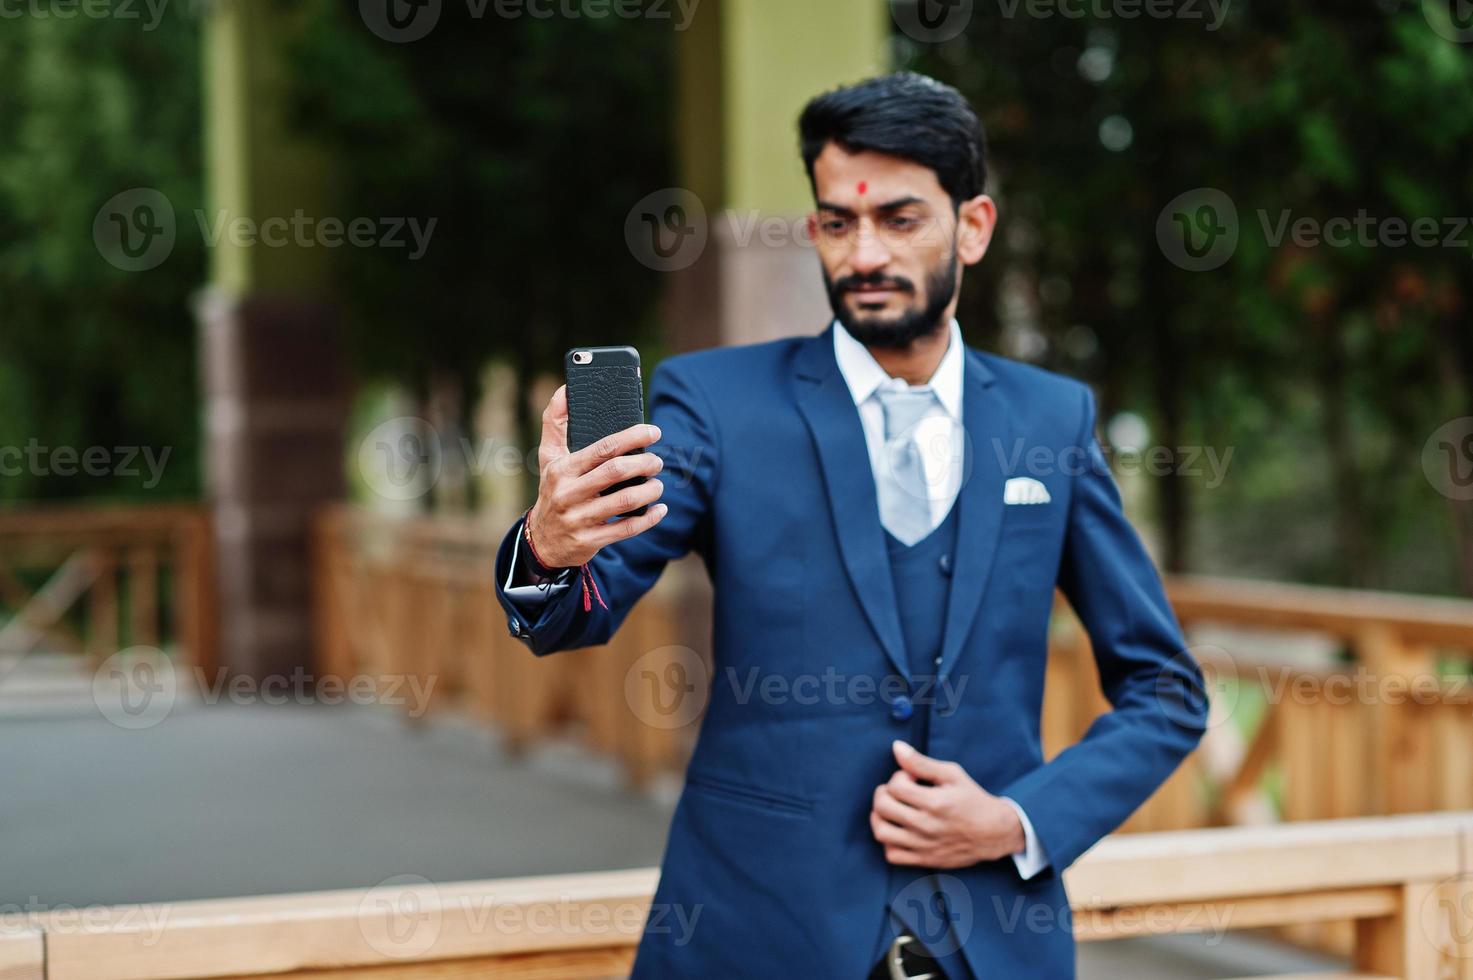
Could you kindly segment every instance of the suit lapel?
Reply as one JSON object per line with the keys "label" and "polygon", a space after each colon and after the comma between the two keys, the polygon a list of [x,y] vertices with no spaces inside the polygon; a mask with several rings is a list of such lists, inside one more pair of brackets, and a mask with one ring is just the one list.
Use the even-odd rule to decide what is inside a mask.
{"label": "suit lapel", "polygon": [[797,356],[797,400],[819,456],[843,562],[864,611],[895,669],[903,676],[909,676],[889,560],[879,516],[875,483],[860,418],[850,390],[834,360],[832,326],[806,343]]}
{"label": "suit lapel", "polygon": [[965,435],[963,474],[957,500],[957,553],[950,585],[939,673],[950,673],[989,582],[1003,517],[1003,499],[1006,476],[1002,462],[1012,447],[1013,423],[1008,404],[999,396],[991,371],[978,353],[966,348],[962,407]]}

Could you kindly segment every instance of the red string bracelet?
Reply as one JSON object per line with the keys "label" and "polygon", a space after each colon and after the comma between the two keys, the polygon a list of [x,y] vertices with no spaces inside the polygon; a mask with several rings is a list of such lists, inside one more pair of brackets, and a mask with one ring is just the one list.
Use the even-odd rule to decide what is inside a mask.
{"label": "red string bracelet", "polygon": [[[585,612],[590,611],[592,607],[592,597],[596,597],[601,607],[608,609],[598,589],[596,582],[593,577],[589,563],[585,563],[580,566],[580,580],[583,593],[583,608]],[[533,543],[530,531],[529,522],[531,507],[523,517],[523,536],[534,561],[542,568],[552,572],[553,567],[544,562],[540,557]],[[592,590],[590,596],[590,585]]]}

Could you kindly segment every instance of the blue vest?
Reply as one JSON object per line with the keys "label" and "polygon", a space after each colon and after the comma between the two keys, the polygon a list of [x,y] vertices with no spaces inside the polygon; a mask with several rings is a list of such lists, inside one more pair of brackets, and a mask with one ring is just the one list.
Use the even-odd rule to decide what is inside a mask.
{"label": "blue vest", "polygon": [[[924,538],[907,547],[886,530],[885,537],[910,675],[910,699],[913,707],[909,744],[929,755],[928,741],[931,712],[956,708],[947,704],[945,690],[937,682],[950,578],[955,561],[957,509],[954,505],[940,524]],[[896,866],[889,871],[890,913],[884,935],[887,946],[902,925],[934,951],[949,977],[961,979],[971,976],[945,923],[950,919],[939,892],[922,882],[923,869]]]}
{"label": "blue vest", "polygon": [[910,744],[928,755],[929,716],[933,710],[946,708],[943,694],[936,682],[942,643],[950,576],[953,567],[956,539],[957,509],[954,505],[940,524],[928,535],[910,546],[904,545],[886,529],[885,537],[911,679],[911,700],[914,710]]}

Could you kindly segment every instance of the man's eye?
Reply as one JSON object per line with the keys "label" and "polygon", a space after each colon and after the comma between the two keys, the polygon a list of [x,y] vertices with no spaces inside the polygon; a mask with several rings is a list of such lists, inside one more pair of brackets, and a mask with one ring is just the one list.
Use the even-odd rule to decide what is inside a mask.
{"label": "man's eye", "polygon": [[826,234],[841,234],[848,228],[848,222],[842,219],[831,219],[822,223],[822,227]]}
{"label": "man's eye", "polygon": [[895,230],[907,230],[915,227],[918,223],[915,218],[897,216],[889,219],[888,223],[891,228]]}

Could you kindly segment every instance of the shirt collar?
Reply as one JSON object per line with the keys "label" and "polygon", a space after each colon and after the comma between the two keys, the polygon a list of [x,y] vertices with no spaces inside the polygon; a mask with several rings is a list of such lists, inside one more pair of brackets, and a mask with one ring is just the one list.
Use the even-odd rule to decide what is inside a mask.
{"label": "shirt collar", "polygon": [[[905,386],[903,379],[892,378],[878,363],[863,344],[853,337],[837,319],[833,322],[835,354],[838,366],[849,388],[856,406],[867,400],[882,385]],[[958,321],[954,318],[950,322],[949,342],[943,357],[928,383],[946,412],[957,422],[962,422],[961,405],[964,372],[963,343]]]}

